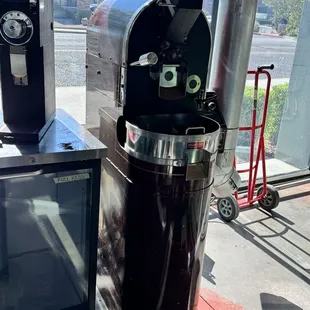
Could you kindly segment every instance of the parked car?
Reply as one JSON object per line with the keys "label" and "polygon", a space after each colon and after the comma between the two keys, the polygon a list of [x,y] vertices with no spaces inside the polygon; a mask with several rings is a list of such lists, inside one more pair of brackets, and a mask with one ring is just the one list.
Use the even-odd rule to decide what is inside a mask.
{"label": "parked car", "polygon": [[84,26],[88,26],[88,18],[82,18],[81,20],[81,24]]}
{"label": "parked car", "polygon": [[99,4],[91,4],[90,7],[90,11],[93,13],[96,9],[98,5]]}

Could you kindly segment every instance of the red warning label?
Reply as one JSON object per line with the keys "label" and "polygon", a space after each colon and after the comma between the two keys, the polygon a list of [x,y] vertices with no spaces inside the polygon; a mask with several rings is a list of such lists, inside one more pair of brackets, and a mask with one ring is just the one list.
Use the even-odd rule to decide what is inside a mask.
{"label": "red warning label", "polygon": [[204,149],[205,145],[205,143],[203,142],[192,142],[187,144],[187,149],[191,150],[200,149]]}

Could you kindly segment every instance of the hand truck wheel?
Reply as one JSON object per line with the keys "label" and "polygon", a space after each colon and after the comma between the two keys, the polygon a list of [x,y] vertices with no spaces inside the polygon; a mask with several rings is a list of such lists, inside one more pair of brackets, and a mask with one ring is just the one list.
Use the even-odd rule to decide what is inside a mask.
{"label": "hand truck wheel", "polygon": [[218,199],[217,203],[217,207],[219,214],[223,221],[228,222],[228,223],[238,218],[240,210],[238,202],[235,197],[231,196],[227,197]]}
{"label": "hand truck wheel", "polygon": [[[271,185],[267,185],[267,194],[262,199],[258,201],[259,206],[266,210],[266,211],[270,211],[278,207],[280,200],[280,196],[278,191],[275,187]],[[262,186],[258,189],[257,194],[257,196],[259,196],[263,193],[264,187]]]}

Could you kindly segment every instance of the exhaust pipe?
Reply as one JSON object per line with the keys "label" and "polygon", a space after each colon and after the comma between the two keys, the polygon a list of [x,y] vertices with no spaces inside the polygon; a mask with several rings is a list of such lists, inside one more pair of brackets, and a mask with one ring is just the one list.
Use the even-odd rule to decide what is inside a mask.
{"label": "exhaust pipe", "polygon": [[257,0],[220,0],[218,7],[213,54],[209,84],[209,88],[217,93],[219,107],[226,123],[227,131],[223,133],[222,146],[223,144],[222,152],[218,154],[213,193],[216,197],[222,198],[233,194],[240,185],[241,179],[234,167],[234,160],[242,105],[252,41],[254,24],[257,10]]}

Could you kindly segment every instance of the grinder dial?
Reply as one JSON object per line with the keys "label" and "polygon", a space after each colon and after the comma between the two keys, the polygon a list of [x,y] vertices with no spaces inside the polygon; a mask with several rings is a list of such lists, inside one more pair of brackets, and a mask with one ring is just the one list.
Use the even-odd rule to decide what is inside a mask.
{"label": "grinder dial", "polygon": [[0,32],[3,39],[8,43],[12,45],[23,45],[29,42],[32,37],[33,33],[33,24],[31,20],[27,15],[22,12],[18,11],[10,11],[3,15],[0,20]]}

